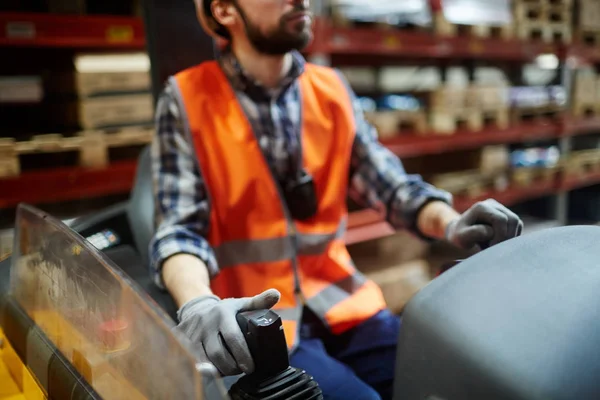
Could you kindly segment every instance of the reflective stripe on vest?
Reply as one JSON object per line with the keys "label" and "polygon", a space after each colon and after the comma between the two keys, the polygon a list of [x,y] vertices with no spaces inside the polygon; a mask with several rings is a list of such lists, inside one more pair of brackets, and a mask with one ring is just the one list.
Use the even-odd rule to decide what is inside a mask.
{"label": "reflective stripe on vest", "polygon": [[319,255],[324,253],[332,240],[343,238],[347,227],[347,219],[344,219],[340,224],[336,232],[329,234],[297,234],[295,239],[291,236],[260,240],[232,241],[223,243],[214,249],[218,264],[220,268],[225,268],[237,265],[244,264],[262,263],[274,261],[288,260],[293,258],[296,250],[294,247],[294,240],[297,240],[297,251],[299,255]]}
{"label": "reflective stripe on vest", "polygon": [[216,62],[210,61],[181,72],[173,79],[178,93],[184,124],[196,151],[198,162],[210,201],[210,218],[208,240],[215,251],[220,271],[211,281],[211,288],[219,297],[249,297],[274,287],[281,292],[281,300],[274,308],[282,318],[288,346],[293,349],[298,341],[298,332],[302,309],[306,303],[334,332],[343,332],[372,316],[386,306],[379,288],[355,269],[343,241],[347,217],[346,202],[350,159],[355,132],[355,124],[351,101],[344,84],[334,70],[309,64],[298,80],[302,105],[301,123],[302,157],[304,168],[314,177],[318,206],[317,215],[306,221],[292,221],[280,191],[248,121],[227,79]]}

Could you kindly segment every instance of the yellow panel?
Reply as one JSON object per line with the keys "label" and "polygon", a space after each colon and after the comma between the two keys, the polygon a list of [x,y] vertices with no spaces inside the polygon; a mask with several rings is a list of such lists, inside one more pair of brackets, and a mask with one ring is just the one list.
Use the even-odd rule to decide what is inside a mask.
{"label": "yellow panel", "polygon": [[[45,400],[47,399],[39,385],[26,366],[22,362],[0,329],[0,340],[4,341],[0,347],[0,370],[3,369],[5,374],[0,371],[0,400],[15,400],[19,399],[28,400]],[[4,397],[4,391],[11,387],[7,379],[10,379],[18,391],[16,396]]]}
{"label": "yellow panel", "polygon": [[30,372],[26,366],[23,366],[23,393],[26,400],[46,400],[47,398],[44,393],[44,392],[38,384],[36,380]]}
{"label": "yellow panel", "polygon": [[22,389],[23,385],[23,364],[20,358],[16,353],[6,338],[4,338],[2,356],[0,360],[4,362],[5,366],[12,377],[17,386]]}
{"label": "yellow panel", "polygon": [[11,400],[20,398],[16,396],[20,396],[24,399],[22,396],[21,391],[13,379],[6,366],[4,362],[0,361],[0,400]]}
{"label": "yellow panel", "polygon": [[28,400],[24,397],[25,396],[21,394],[17,394],[9,397],[0,397],[0,400]]}

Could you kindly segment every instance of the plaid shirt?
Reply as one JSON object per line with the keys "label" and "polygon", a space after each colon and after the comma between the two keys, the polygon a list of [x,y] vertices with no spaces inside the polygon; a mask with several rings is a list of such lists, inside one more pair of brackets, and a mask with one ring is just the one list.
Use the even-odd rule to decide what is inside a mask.
{"label": "plaid shirt", "polygon": [[[159,287],[164,288],[160,272],[163,261],[174,254],[185,253],[195,255],[205,262],[212,277],[220,271],[216,259],[208,240],[210,206],[202,176],[195,159],[195,152],[180,121],[178,106],[173,94],[173,89],[167,84],[158,102],[156,115],[157,133],[152,145],[153,172],[155,189],[157,230],[150,246],[151,264],[155,282]],[[346,84],[353,101],[357,130],[351,157],[349,189],[353,199],[363,206],[386,212],[388,222],[396,229],[407,229],[422,237],[416,226],[417,214],[422,206],[432,200],[440,200],[451,204],[451,195],[424,182],[420,176],[407,174],[398,158],[378,142],[376,130],[366,122],[359,102],[345,79],[340,75]],[[245,75],[231,52],[225,52],[220,56],[219,61],[255,131],[261,147],[268,161],[281,182],[296,171],[299,157],[300,113],[301,104],[297,78],[303,72],[305,61],[299,53],[292,53],[293,60],[291,70],[277,90],[266,90]]]}

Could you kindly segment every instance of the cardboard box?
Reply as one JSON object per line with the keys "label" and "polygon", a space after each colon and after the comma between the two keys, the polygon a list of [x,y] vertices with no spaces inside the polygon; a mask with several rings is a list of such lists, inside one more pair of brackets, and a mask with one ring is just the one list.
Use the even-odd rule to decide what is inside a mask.
{"label": "cardboard box", "polygon": [[72,67],[58,71],[54,71],[46,81],[47,90],[52,94],[69,95],[80,98],[85,98],[93,96],[123,93],[130,93],[151,92],[150,62],[147,54],[139,52],[137,53],[113,54],[78,54],[73,58]]}
{"label": "cardboard box", "polygon": [[74,101],[53,104],[52,109],[52,117],[55,123],[63,126],[74,127],[78,127],[81,129],[98,129],[117,126],[136,125],[141,125],[153,122],[154,109],[152,94],[146,94],[122,95],[95,97]]}

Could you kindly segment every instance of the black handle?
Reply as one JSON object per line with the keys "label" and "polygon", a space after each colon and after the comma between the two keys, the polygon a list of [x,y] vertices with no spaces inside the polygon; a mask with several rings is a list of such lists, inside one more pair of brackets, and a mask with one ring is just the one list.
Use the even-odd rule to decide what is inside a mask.
{"label": "black handle", "polygon": [[279,315],[271,310],[260,310],[254,311],[244,312],[237,314],[236,318],[241,329],[244,335],[255,364],[255,369],[251,376],[261,380],[275,376],[289,368],[289,360],[287,344],[284,333],[282,321]]}

